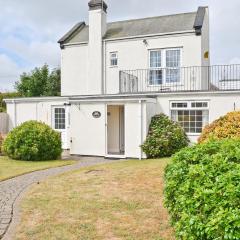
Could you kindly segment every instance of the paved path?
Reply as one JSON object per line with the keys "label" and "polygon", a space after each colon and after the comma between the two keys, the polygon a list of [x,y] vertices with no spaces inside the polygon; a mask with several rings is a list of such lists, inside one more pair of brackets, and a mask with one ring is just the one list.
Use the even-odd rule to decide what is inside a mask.
{"label": "paved path", "polygon": [[13,217],[13,213],[15,212],[14,205],[15,202],[18,198],[22,192],[26,190],[26,188],[33,184],[43,180],[50,176],[54,176],[68,171],[80,169],[80,168],[95,165],[97,164],[113,162],[113,161],[100,158],[83,158],[76,163],[77,164],[48,169],[26,174],[21,176],[15,177],[15,178],[0,182],[0,240],[6,234],[12,221]]}

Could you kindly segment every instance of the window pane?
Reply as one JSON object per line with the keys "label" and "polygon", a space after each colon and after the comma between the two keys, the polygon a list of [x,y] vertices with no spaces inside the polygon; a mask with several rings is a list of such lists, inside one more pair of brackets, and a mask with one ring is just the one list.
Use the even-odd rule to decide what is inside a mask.
{"label": "window pane", "polygon": [[160,68],[161,66],[161,51],[150,51],[150,68]]}
{"label": "window pane", "polygon": [[180,70],[179,68],[177,69],[166,69],[166,82],[169,83],[180,82]]}
{"label": "window pane", "polygon": [[113,66],[117,66],[118,64],[118,57],[117,53],[110,53],[110,65]]}
{"label": "window pane", "polygon": [[192,102],[191,104],[192,108],[207,108],[208,106],[208,102]]}
{"label": "window pane", "polygon": [[150,70],[149,83],[151,85],[158,85],[162,84],[162,70]]}
{"label": "window pane", "polygon": [[177,103],[172,103],[172,108],[187,108],[187,103],[181,102]]}
{"label": "window pane", "polygon": [[178,49],[174,50],[167,50],[166,53],[166,82],[169,83],[179,82],[180,80],[180,50]]}
{"label": "window pane", "polygon": [[187,134],[188,133],[201,133],[203,128],[207,123],[208,125],[209,111],[207,110],[184,110],[185,111],[177,110],[172,110],[171,113],[171,118],[173,121],[177,121],[183,127]]}
{"label": "window pane", "polygon": [[166,67],[175,68],[181,67],[180,66],[180,50],[178,49],[174,50],[167,50],[166,53]]}
{"label": "window pane", "polygon": [[66,125],[65,127],[65,109],[63,108],[55,108],[54,111],[54,121],[55,127],[54,125],[55,129],[59,130],[64,129],[65,129]]}

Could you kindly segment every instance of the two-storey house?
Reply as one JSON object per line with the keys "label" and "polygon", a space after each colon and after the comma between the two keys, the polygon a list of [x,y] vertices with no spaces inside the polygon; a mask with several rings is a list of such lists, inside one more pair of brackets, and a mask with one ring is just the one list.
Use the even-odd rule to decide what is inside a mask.
{"label": "two-storey house", "polygon": [[9,127],[10,129],[28,120],[37,120],[47,123],[62,134],[63,149],[70,149],[70,154],[125,158],[145,158],[140,147],[146,137],[151,117],[162,112],[175,121],[179,122],[185,130],[192,142],[196,141],[204,126],[226,113],[240,108],[239,88],[240,70],[239,65],[219,66],[210,66],[209,33],[209,12],[207,7],[199,7],[196,12],[107,23],[107,4],[100,0],[90,0],[89,5],[89,24],[82,22],[77,24],[59,40],[61,51],[61,62],[62,82],[61,97],[23,98],[6,100],[8,112],[10,119]]}

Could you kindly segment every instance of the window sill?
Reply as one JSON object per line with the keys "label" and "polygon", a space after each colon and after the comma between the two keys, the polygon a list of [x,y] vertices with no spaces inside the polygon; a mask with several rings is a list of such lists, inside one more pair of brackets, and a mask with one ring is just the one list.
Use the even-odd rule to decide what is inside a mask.
{"label": "window sill", "polygon": [[188,137],[189,136],[200,136],[202,134],[200,133],[186,133]]}
{"label": "window sill", "polygon": [[174,83],[170,84],[149,84],[146,86],[151,87],[163,87],[161,88],[169,87],[167,88],[172,87],[180,87],[185,86],[181,83]]}

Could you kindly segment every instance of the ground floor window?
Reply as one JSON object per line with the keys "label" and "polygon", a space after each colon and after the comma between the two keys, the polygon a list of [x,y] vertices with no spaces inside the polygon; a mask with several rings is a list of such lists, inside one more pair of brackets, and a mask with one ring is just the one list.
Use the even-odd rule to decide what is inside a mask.
{"label": "ground floor window", "polygon": [[171,102],[171,119],[174,121],[179,123],[184,129],[186,133],[193,133],[197,134],[201,133],[203,128],[209,123],[209,115],[208,102],[190,101],[186,101],[188,102]]}
{"label": "ground floor window", "polygon": [[56,107],[55,109],[54,107],[54,128],[57,130],[62,130],[66,128],[66,117],[65,108],[60,107]]}

